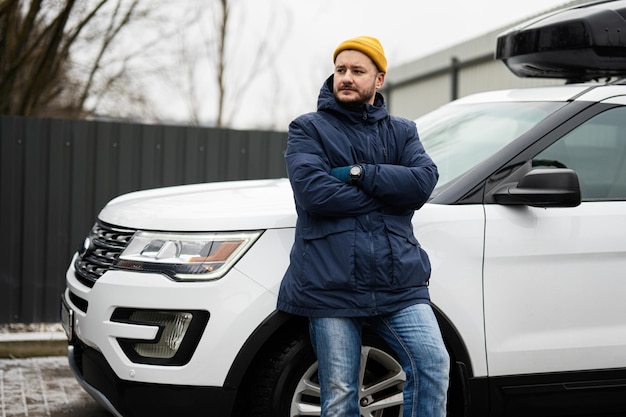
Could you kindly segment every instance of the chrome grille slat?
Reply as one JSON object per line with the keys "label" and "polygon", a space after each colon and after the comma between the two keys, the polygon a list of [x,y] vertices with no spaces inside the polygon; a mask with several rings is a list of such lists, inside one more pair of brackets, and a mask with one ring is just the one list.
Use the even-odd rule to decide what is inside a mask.
{"label": "chrome grille slat", "polygon": [[135,232],[134,230],[117,228],[98,222],[93,227],[88,237],[90,243],[88,248],[80,253],[75,262],[75,275],[77,279],[87,286],[92,287],[101,276],[112,267],[114,263],[125,248]]}
{"label": "chrome grille slat", "polygon": [[120,252],[121,251],[115,251],[100,249],[98,249],[94,251],[95,257],[98,258],[105,259],[111,262],[112,262],[116,259]]}

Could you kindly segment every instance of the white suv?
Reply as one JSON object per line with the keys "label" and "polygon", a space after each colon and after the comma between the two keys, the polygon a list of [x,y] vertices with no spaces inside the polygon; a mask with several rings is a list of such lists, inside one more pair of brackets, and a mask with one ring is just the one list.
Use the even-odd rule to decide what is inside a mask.
{"label": "white suv", "polygon": [[[626,207],[626,84],[619,80],[605,83],[572,83],[556,87],[493,92],[467,97],[443,107],[416,121],[424,145],[439,167],[440,179],[430,201],[414,217],[415,233],[432,260],[431,296],[452,360],[449,416],[577,416],[624,415],[626,411],[626,292]],[[122,196],[108,203],[68,269],[61,311],[69,339],[69,363],[81,385],[115,416],[314,416],[320,413],[315,358],[309,344],[305,319],[275,311],[278,286],[288,263],[296,217],[290,185],[285,179],[191,185],[138,192]],[[626,25],[626,0],[570,9],[531,23],[499,37],[497,56],[519,75],[563,77],[578,81],[626,73]],[[401,416],[403,374],[390,349],[366,331],[362,367],[361,411],[363,416]]]}

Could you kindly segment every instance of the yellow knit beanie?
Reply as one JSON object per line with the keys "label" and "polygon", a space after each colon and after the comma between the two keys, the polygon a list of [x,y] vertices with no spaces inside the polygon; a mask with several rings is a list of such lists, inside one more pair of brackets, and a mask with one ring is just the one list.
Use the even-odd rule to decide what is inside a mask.
{"label": "yellow knit beanie", "polygon": [[385,56],[383,48],[379,40],[373,37],[367,36],[361,36],[344,41],[335,49],[333,57],[333,62],[335,61],[338,54],[345,50],[356,50],[365,54],[370,57],[380,71],[386,73],[387,69],[387,60]]}

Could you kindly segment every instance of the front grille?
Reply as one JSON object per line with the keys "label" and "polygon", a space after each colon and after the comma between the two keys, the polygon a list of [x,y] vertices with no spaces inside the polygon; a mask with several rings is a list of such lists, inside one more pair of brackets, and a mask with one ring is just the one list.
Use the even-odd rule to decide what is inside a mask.
{"label": "front grille", "polygon": [[86,239],[83,247],[80,251],[74,265],[76,278],[85,285],[92,288],[95,283],[104,273],[110,269],[119,256],[123,251],[134,234],[135,230],[118,228],[98,222],[94,226]]}

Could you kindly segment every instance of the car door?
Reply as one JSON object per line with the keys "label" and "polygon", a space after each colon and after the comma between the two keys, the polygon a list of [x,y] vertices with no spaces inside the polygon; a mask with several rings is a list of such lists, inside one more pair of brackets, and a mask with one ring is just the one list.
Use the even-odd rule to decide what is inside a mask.
{"label": "car door", "polygon": [[540,208],[524,206],[485,205],[486,223],[484,269],[484,309],[488,371],[490,376],[505,376],[607,369],[626,369],[626,273],[626,144],[626,107],[618,106],[599,113],[572,130],[532,159],[534,169],[541,169],[541,165],[562,166],[576,170],[581,186],[582,203],[575,208]]}

